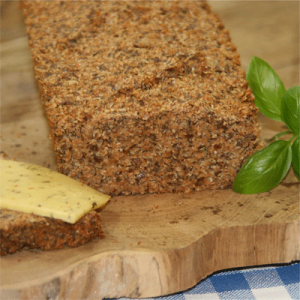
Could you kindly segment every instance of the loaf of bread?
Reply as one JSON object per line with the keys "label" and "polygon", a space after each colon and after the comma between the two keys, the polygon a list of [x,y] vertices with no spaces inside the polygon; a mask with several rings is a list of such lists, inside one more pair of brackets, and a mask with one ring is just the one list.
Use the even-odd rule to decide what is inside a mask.
{"label": "loaf of bread", "polygon": [[109,195],[197,191],[205,189],[222,189],[230,187],[238,171],[247,158],[260,147],[259,139],[260,129],[253,95],[245,79],[245,72],[241,69],[239,56],[219,18],[212,13],[206,2],[201,1],[24,1],[22,5],[24,13],[37,82],[47,118],[60,172],[78,180]]}
{"label": "loaf of bread", "polygon": [[20,251],[25,247],[31,249],[38,249],[47,250],[60,249],[65,246],[74,247],[81,245],[90,241],[95,238],[103,238],[104,234],[101,228],[101,220],[100,213],[93,211],[87,214],[74,224],[67,223],[61,220],[45,217],[38,216],[33,214],[24,213],[5,209],[0,209],[0,255],[2,256]]}

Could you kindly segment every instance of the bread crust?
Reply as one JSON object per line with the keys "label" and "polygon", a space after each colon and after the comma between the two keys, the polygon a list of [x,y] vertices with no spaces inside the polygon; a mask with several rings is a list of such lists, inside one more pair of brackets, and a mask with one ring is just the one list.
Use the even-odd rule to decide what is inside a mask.
{"label": "bread crust", "polygon": [[84,244],[96,238],[102,238],[105,236],[101,228],[101,217],[99,212],[93,211],[87,214],[74,224],[67,223],[61,220],[25,213],[4,209],[0,209],[0,239],[1,243],[0,254],[2,256],[20,251],[24,248],[48,250],[60,249],[65,246],[74,247]]}

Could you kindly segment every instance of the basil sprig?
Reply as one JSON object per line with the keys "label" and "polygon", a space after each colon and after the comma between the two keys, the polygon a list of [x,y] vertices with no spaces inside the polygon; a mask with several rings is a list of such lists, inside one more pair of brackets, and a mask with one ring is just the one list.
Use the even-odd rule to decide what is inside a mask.
{"label": "basil sprig", "polygon": [[[289,129],[276,135],[272,138],[275,141],[263,149],[253,154],[242,167],[236,177],[233,186],[233,190],[238,193],[245,194],[252,194],[266,192],[274,188],[284,179],[292,165],[296,176],[300,181],[300,86],[295,86],[287,90],[285,88],[279,77],[269,64],[257,57],[253,57],[248,68],[246,77],[255,97],[255,104],[264,115],[276,121],[283,121]],[[278,139],[285,134],[291,134],[292,136],[289,141],[282,140]]]}

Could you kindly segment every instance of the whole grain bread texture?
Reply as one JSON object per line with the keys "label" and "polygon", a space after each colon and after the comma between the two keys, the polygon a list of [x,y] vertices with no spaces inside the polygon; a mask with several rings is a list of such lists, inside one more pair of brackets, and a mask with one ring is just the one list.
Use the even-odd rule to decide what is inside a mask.
{"label": "whole grain bread texture", "polygon": [[[84,216],[74,224],[71,224],[54,218],[39,216],[34,214],[26,213],[5,209],[0,209],[0,256],[4,256],[8,254],[12,254],[25,248],[30,249],[36,249],[49,250],[60,249],[65,246],[76,247],[97,238],[104,238],[105,235],[102,229],[102,224],[100,210],[92,211]],[[11,158],[5,153],[0,151],[0,159],[4,159],[8,160]]]}
{"label": "whole grain bread texture", "polygon": [[112,195],[199,191],[205,189],[222,189],[229,188],[241,166],[249,156],[259,149],[260,127],[257,120],[257,109],[254,104],[254,97],[245,79],[245,73],[241,68],[240,58],[226,30],[217,16],[213,14],[205,1],[38,1],[26,1],[22,3],[35,72],[47,118],[60,172],[76,179],[104,193]]}
{"label": "whole grain bread texture", "polygon": [[44,217],[32,214],[19,212],[6,209],[0,209],[0,242],[1,246],[0,251],[0,255],[3,256],[23,250],[23,248],[49,250],[60,249],[65,246],[74,247],[84,244],[96,238],[103,238],[104,234],[101,228],[101,218],[100,213],[93,211],[84,216],[74,224],[70,224],[60,220],[47,217]]}

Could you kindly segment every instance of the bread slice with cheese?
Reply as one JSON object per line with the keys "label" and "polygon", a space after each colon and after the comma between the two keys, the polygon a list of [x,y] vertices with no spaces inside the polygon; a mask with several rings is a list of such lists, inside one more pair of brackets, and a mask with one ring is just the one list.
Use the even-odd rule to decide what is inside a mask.
{"label": "bread slice with cheese", "polygon": [[71,224],[54,218],[44,217],[33,214],[25,213],[4,209],[0,209],[0,239],[1,243],[0,254],[2,256],[14,253],[21,250],[25,247],[32,249],[39,249],[46,250],[59,249],[65,246],[74,247],[84,244],[96,238],[103,238],[104,234],[101,227],[101,217],[99,212],[93,211],[87,214],[74,224]]}
{"label": "bread slice with cheese", "polygon": [[1,174],[0,183],[0,235],[1,247],[0,254],[3,255],[11,254],[24,248],[49,250],[54,249],[59,249],[65,246],[75,247],[88,242],[95,238],[103,238],[104,234],[101,227],[101,218],[99,210],[109,201],[110,196],[102,194],[95,190],[66,176],[43,167],[35,165],[8,160],[0,160],[0,170]]}

